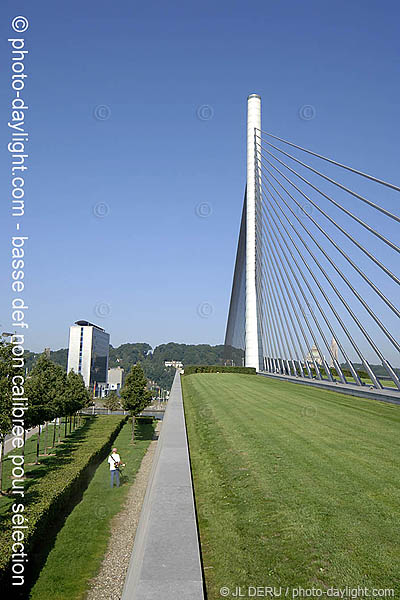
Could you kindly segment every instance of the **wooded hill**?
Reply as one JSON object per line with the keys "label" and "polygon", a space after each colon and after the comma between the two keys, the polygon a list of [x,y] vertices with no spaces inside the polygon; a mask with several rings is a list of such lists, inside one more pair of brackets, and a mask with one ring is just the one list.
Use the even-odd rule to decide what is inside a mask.
{"label": "wooded hill", "polygon": [[[109,361],[109,367],[123,367],[127,373],[133,365],[140,361],[147,378],[154,381],[161,387],[165,389],[170,389],[176,369],[164,367],[164,360],[175,360],[182,361],[184,365],[215,365],[224,364],[224,345],[192,344],[183,344],[171,342],[157,346],[153,350],[150,344],[142,342],[143,343],[126,343],[115,348],[110,344]],[[50,352],[50,357],[53,362],[60,365],[66,370],[67,366],[68,349],[62,349]],[[27,351],[25,357],[28,371],[31,369],[39,354]],[[382,365],[370,365],[377,376],[384,376],[388,374]],[[241,351],[236,351],[235,364],[239,365],[241,361],[240,357]],[[356,369],[363,369],[362,365],[355,364]],[[400,369],[394,369],[397,373],[400,377]],[[343,363],[343,367],[348,366]]]}
{"label": "wooded hill", "polygon": [[[153,380],[161,387],[170,390],[175,372],[175,368],[166,368],[163,362],[167,360],[181,360],[184,364],[205,365],[224,364],[224,345],[211,346],[206,344],[196,345],[180,344],[171,342],[157,346],[153,349],[148,343],[126,343],[115,348],[110,344],[109,359],[109,367],[123,367],[127,373],[133,364],[140,362],[147,378]],[[62,349],[50,352],[50,359],[61,366],[66,370],[67,366],[68,349]],[[28,351],[25,355],[27,368],[29,373],[40,354]]]}

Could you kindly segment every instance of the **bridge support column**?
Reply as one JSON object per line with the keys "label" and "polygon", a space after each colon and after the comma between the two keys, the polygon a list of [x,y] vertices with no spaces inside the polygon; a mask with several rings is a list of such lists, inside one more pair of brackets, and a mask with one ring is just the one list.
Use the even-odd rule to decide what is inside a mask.
{"label": "bridge support column", "polygon": [[245,323],[245,365],[260,370],[262,362],[262,357],[260,353],[256,283],[256,170],[259,170],[255,157],[255,129],[261,130],[261,97],[255,94],[248,96],[247,117],[247,182],[246,205],[246,300]]}

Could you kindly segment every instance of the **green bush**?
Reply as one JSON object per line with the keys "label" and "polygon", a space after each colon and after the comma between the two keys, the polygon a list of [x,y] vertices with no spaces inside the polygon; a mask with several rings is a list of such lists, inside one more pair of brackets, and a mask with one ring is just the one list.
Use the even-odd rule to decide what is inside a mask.
{"label": "green bush", "polygon": [[139,417],[135,417],[136,424],[137,423],[146,424],[150,424],[154,422],[155,418],[152,416],[137,416]]}
{"label": "green bush", "polygon": [[[358,369],[357,368],[357,372],[361,379],[362,378],[369,379],[369,377],[368,373],[362,370]],[[353,377],[352,373],[349,369],[343,368],[342,367],[342,372],[345,377],[351,378]],[[332,366],[331,369],[332,375],[337,377],[339,376],[336,369]]]}
{"label": "green bush", "polygon": [[[100,416],[93,419],[88,419],[88,427],[84,438],[68,456],[69,462],[64,463],[61,457],[59,467],[50,469],[47,473],[35,480],[29,487],[24,502],[16,498],[15,502],[25,504],[25,509],[23,514],[28,520],[28,525],[23,542],[27,553],[34,553],[36,544],[40,545],[41,538],[46,536],[46,530],[60,519],[60,514],[65,516],[68,505],[73,502],[79,492],[85,489],[94,470],[99,462],[104,459],[110,449],[112,443],[128,418],[127,416]],[[11,538],[12,524],[11,519],[12,515],[11,508],[2,524],[2,530],[0,534],[0,581],[4,581],[9,570],[12,552],[12,542]]]}
{"label": "green bush", "polygon": [[239,367],[216,365],[190,365],[184,367],[184,375],[188,375],[196,373],[234,373],[251,374],[256,375],[256,369],[251,367]]}

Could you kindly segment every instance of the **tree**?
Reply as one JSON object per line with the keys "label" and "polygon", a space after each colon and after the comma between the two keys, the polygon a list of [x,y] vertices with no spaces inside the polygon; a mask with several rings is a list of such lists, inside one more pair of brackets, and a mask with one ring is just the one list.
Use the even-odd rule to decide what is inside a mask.
{"label": "tree", "polygon": [[[64,384],[59,390],[53,402],[55,409],[55,415],[58,421],[58,443],[60,442],[61,418],[65,415],[65,434],[66,436],[67,417],[75,407],[76,403],[74,399],[75,395],[77,398],[80,407],[79,398],[82,393],[81,388],[82,382],[84,390],[85,388],[82,377],[77,375],[79,382],[75,384],[76,392],[72,391],[70,394],[70,387],[74,388],[74,382],[76,380],[72,376],[68,377],[64,372]],[[54,447],[56,442],[56,423],[54,424],[52,447]],[[84,397],[86,403],[86,395],[85,393]]]}
{"label": "tree", "polygon": [[114,411],[119,409],[121,405],[120,399],[116,391],[112,390],[105,399],[103,403],[106,408],[111,411]]}
{"label": "tree", "polygon": [[123,368],[128,372],[132,365],[136,364],[138,362],[142,362],[152,349],[150,345],[146,343],[128,343],[120,345],[117,349],[110,345],[109,354],[109,367],[115,367],[119,366]]}
{"label": "tree", "polygon": [[135,417],[142,412],[147,405],[151,402],[151,393],[146,389],[147,381],[142,368],[139,364],[133,366],[125,380],[125,383],[122,389],[121,394],[124,410],[128,410],[130,412],[132,419],[132,443],[134,440]]}
{"label": "tree", "polygon": [[57,400],[62,407],[62,414],[72,417],[78,411],[87,406],[90,401],[90,394],[85,385],[82,375],[78,374],[72,370],[67,374],[66,379],[65,386],[60,396]]}
{"label": "tree", "polygon": [[0,340],[0,494],[2,494],[3,465],[5,446],[5,438],[12,428],[12,378],[13,374],[12,353],[12,344],[8,343],[4,340]]}
{"label": "tree", "polygon": [[[26,417],[25,421],[28,427],[33,427],[38,426],[37,448],[36,455],[36,463],[38,463],[40,445],[41,427],[44,424],[58,416],[60,408],[57,398],[60,396],[65,385],[66,379],[65,373],[61,367],[55,364],[43,353],[36,362],[26,383],[26,393],[29,400],[29,407],[26,413]],[[46,438],[47,436],[47,427],[46,429]]]}

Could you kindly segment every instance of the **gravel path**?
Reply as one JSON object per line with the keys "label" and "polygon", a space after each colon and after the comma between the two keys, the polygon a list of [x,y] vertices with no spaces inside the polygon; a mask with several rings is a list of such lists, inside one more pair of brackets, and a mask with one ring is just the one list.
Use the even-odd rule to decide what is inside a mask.
{"label": "gravel path", "polygon": [[122,510],[112,520],[112,531],[107,550],[98,574],[91,582],[91,588],[86,597],[87,600],[120,600],[133,547],[134,540],[153,460],[160,428],[160,423],[158,421],[154,436],[143,459],[134,482],[128,493],[127,499]]}

